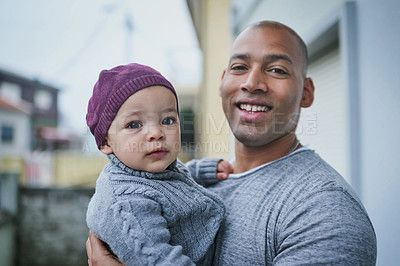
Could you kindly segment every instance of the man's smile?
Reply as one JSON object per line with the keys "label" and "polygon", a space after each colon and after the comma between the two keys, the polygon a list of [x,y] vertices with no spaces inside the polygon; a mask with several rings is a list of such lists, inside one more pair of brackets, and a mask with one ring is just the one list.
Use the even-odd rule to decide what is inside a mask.
{"label": "man's smile", "polygon": [[270,110],[270,108],[266,106],[259,105],[245,104],[239,104],[239,109],[244,110],[245,110],[250,113],[259,112],[266,112]]}

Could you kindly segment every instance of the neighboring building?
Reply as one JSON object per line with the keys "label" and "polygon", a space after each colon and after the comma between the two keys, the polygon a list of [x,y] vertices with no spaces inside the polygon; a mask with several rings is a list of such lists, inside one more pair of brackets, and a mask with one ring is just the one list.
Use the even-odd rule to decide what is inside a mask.
{"label": "neighboring building", "polygon": [[30,151],[31,139],[30,135],[31,127],[31,107],[29,104],[15,103],[10,102],[1,97],[0,98],[0,151],[1,151],[0,155],[18,155],[23,154]]}
{"label": "neighboring building", "polygon": [[227,66],[232,39],[232,30],[229,23],[231,14],[230,4],[230,0],[206,0],[202,1],[196,0],[187,0],[188,7],[193,21],[200,48],[203,54],[203,81],[200,89],[198,93],[194,107],[196,128],[195,133],[196,146],[195,149],[196,157],[214,157],[228,159],[232,157],[233,153],[233,147],[228,124],[223,112],[220,98],[218,95],[218,90],[223,70]]}
{"label": "neighboring building", "polygon": [[69,150],[72,148],[80,148],[81,143],[81,139],[59,128],[58,99],[59,89],[36,80],[32,80],[0,69],[0,173],[7,168],[10,163],[14,162],[23,162],[13,171],[19,174],[19,180],[20,184],[32,186],[42,186],[55,185],[58,177],[54,176],[55,168],[53,161],[54,151]]}
{"label": "neighboring building", "polygon": [[4,70],[0,70],[0,114],[1,138],[0,146],[1,148],[1,155],[8,154],[20,154],[27,151],[34,150],[56,150],[68,148],[71,138],[67,133],[60,131],[57,127],[59,123],[58,102],[58,97],[59,89],[49,85],[44,84],[37,80],[32,80]]}
{"label": "neighboring building", "polygon": [[[341,0],[322,1],[318,0],[288,0],[284,1],[264,0],[223,0],[219,1],[207,0],[187,0],[204,58],[204,81],[202,90],[208,92],[201,100],[209,106],[220,106],[220,100],[217,94],[219,79],[212,77],[210,71],[220,75],[220,65],[225,66],[227,60],[214,55],[220,51],[229,51],[231,43],[226,35],[232,33],[232,38],[246,26],[259,20],[274,20],[279,21],[293,28],[305,41],[309,49],[310,57],[309,74],[313,79],[316,87],[315,101],[312,107],[304,110],[299,125],[298,134],[301,141],[317,151],[345,177],[359,194],[370,216],[376,231],[378,242],[378,265],[397,265],[400,258],[397,248],[400,244],[400,228],[397,223],[400,218],[400,212],[398,211],[400,182],[399,178],[400,140],[397,135],[400,130],[400,106],[398,102],[400,98],[400,56],[397,51],[400,46],[400,0],[355,0],[351,1]],[[223,32],[219,37],[212,32]],[[205,137],[213,140],[214,136],[210,135]]]}

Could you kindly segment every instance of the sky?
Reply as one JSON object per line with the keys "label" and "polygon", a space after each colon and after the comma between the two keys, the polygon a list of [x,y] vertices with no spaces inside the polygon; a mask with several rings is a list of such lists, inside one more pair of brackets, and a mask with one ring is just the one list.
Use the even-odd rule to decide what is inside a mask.
{"label": "sky", "polygon": [[201,74],[201,54],[185,0],[34,0],[1,0],[0,5],[0,68],[31,79],[37,79],[44,83],[60,89],[59,98],[59,109],[61,116],[61,127],[70,132],[81,134],[87,134],[85,119],[87,103],[95,83],[101,70],[130,62],[136,62],[149,65],[157,69],[176,86],[192,86],[200,84]]}

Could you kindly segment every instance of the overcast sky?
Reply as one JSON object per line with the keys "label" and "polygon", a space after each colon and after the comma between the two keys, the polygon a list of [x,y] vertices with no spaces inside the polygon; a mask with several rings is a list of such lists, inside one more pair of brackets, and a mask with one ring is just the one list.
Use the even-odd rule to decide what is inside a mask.
{"label": "overcast sky", "polygon": [[157,69],[176,85],[191,85],[199,83],[201,74],[201,55],[185,0],[40,0],[0,0],[0,68],[30,78],[36,78],[47,84],[60,88],[60,109],[63,119],[63,126],[74,132],[81,133],[86,132],[85,117],[88,100],[99,73],[102,69],[106,69],[132,61],[150,65]]}

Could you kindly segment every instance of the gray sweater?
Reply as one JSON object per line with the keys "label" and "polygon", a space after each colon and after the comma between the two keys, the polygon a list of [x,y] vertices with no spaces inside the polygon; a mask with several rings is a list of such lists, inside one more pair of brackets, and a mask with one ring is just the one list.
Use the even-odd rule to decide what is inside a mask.
{"label": "gray sweater", "polygon": [[366,211],[357,196],[342,177],[313,151],[304,149],[242,174],[230,175],[227,180],[209,186],[210,190],[222,197],[226,207],[226,217],[217,236],[216,243],[215,265],[334,265],[375,265],[376,257],[376,238],[374,230]]}
{"label": "gray sweater", "polygon": [[[186,168],[179,162],[172,164],[164,171],[160,173],[153,173],[136,171],[126,166],[113,155],[109,155],[110,162],[105,166],[96,183],[96,190],[89,204],[87,214],[87,224],[94,234],[107,243],[120,260],[128,265],[182,265],[209,264],[213,254],[213,242],[224,215],[225,209],[223,203],[217,196],[194,182]],[[193,167],[194,173],[201,176],[206,180],[216,180],[216,168],[218,160],[209,159],[200,161]]]}

